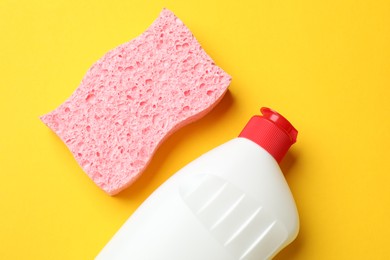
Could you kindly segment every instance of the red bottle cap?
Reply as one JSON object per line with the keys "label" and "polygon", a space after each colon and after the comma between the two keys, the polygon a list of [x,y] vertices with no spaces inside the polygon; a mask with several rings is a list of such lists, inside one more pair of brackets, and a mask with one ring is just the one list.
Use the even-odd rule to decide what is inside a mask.
{"label": "red bottle cap", "polygon": [[289,121],[277,112],[269,108],[264,107],[260,110],[263,116],[253,116],[249,121],[240,134],[239,137],[243,137],[248,139],[258,144],[272,155],[278,163],[281,161],[288,150],[296,141],[297,136],[298,132],[292,125]]}

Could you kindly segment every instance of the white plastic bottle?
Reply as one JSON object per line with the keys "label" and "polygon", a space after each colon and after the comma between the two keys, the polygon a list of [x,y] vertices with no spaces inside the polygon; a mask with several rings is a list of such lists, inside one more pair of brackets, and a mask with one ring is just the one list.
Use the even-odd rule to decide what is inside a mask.
{"label": "white plastic bottle", "polygon": [[276,255],[279,251],[295,239],[299,228],[298,214],[294,200],[278,164],[292,144],[296,141],[297,131],[283,116],[268,108],[261,108],[262,116],[254,116],[244,128],[239,137],[227,142],[203,155],[183,168],[164,183],[143,203],[114,236],[95,259],[168,260],[202,260],[269,259]]}

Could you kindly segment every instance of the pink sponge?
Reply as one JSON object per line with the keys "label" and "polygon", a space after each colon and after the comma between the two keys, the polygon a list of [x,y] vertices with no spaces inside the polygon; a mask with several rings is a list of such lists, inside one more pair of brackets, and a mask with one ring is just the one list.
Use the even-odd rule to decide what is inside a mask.
{"label": "pink sponge", "polygon": [[113,195],[127,187],[137,179],[148,164],[157,148],[170,134],[179,128],[201,117],[213,108],[223,96],[232,78],[217,66],[204,51],[187,27],[169,10],[164,9],[156,21],[140,36],[108,52],[89,69],[79,86],[69,99],[53,111],[41,117],[42,121],[56,133],[68,147],[77,161],[92,180],[108,194]]}

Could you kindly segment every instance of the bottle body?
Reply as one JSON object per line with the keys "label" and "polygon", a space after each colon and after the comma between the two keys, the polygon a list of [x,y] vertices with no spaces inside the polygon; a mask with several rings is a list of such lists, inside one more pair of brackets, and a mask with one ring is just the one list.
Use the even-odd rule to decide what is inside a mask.
{"label": "bottle body", "polygon": [[271,258],[294,239],[298,233],[299,225],[298,215],[293,197],[276,160],[265,150],[255,143],[245,138],[235,138],[203,155],[180,170],[157,189],[137,210],[126,222],[96,258],[99,259],[124,259],[147,260],[151,259],[176,260],[203,260],[266,259]]}

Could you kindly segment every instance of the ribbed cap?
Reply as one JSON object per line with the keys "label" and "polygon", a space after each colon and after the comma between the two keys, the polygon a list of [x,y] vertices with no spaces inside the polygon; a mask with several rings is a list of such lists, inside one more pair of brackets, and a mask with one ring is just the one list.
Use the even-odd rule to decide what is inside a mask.
{"label": "ribbed cap", "polygon": [[259,145],[271,154],[275,159],[279,163],[287,152],[291,145],[295,143],[297,136],[298,132],[292,125],[289,121],[277,112],[269,108],[264,107],[260,110],[263,116],[253,116],[249,121],[240,134],[239,137],[243,137],[253,141]]}

